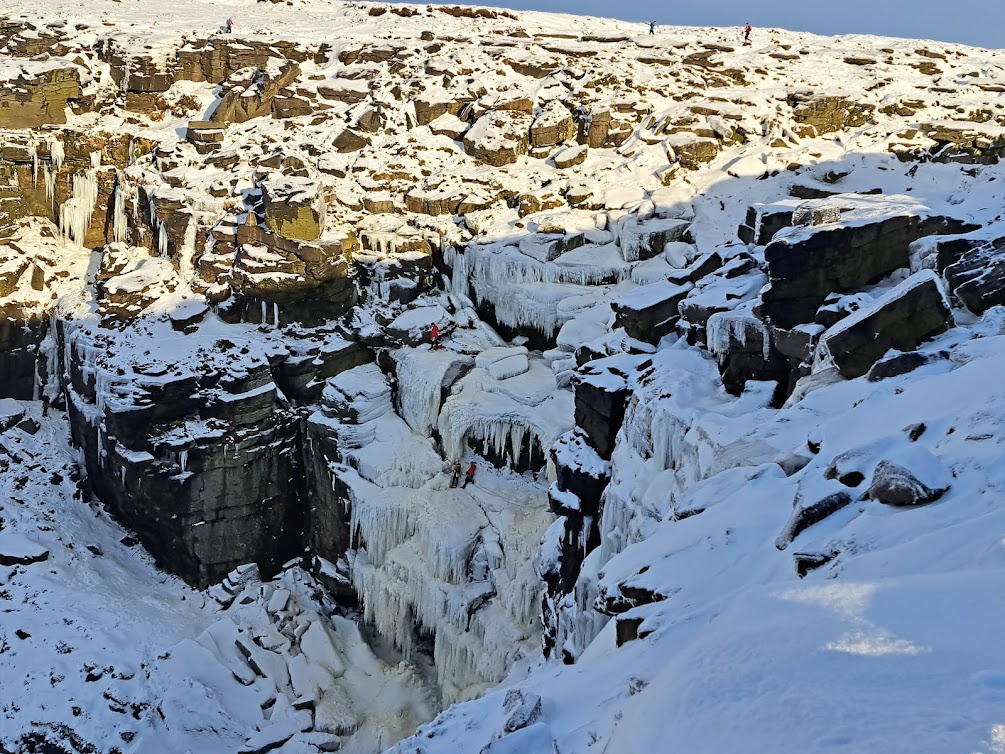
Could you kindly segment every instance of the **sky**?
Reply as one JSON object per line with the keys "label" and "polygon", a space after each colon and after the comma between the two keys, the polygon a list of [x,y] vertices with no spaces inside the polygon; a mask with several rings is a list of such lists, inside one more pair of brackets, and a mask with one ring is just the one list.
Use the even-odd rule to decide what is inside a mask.
{"label": "sky", "polygon": [[832,35],[858,33],[940,40],[990,48],[1005,48],[1005,0],[841,0],[837,2],[822,2],[818,0],[714,0],[702,2],[677,2],[662,0],[634,0],[630,2],[613,4],[597,0],[471,0],[480,4],[520,9],[612,17],[641,22],[653,20],[669,25],[727,26],[751,23],[754,27],[790,29]]}

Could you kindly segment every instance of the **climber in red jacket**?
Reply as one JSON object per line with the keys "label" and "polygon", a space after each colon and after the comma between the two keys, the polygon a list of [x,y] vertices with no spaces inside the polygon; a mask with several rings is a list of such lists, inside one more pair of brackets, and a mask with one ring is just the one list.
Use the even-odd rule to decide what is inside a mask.
{"label": "climber in red jacket", "polygon": [[476,469],[476,463],[471,463],[466,472],[464,481],[460,488],[464,489],[469,483],[473,483],[475,477]]}
{"label": "climber in red jacket", "polygon": [[433,324],[430,330],[430,334],[431,348],[434,350],[438,350],[442,347],[439,341],[440,339],[440,330],[437,324]]}

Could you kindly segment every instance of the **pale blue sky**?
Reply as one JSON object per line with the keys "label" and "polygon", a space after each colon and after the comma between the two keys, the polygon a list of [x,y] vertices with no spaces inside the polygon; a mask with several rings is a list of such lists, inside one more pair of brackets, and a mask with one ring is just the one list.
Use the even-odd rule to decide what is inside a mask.
{"label": "pale blue sky", "polygon": [[1005,48],[1005,0],[704,0],[679,2],[652,0],[634,0],[630,2],[605,2],[598,0],[474,0],[491,6],[613,17],[640,22],[655,20],[660,23],[705,26],[741,25],[748,20],[754,27],[779,27],[831,35],[861,33],[943,40],[991,48]]}

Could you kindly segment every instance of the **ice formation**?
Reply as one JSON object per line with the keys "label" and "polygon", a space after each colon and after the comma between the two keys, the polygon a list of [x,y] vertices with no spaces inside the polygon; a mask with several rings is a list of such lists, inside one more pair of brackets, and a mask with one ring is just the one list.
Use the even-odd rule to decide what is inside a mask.
{"label": "ice formation", "polygon": [[[1000,494],[1001,250],[1005,124],[988,100],[1002,90],[1000,54],[955,46],[858,37],[830,40],[772,29],[748,47],[721,30],[670,28],[657,40],[622,22],[443,6],[245,6],[235,35],[189,35],[219,22],[183,0],[179,25],[155,9],[15,3],[6,26],[0,89],[33,112],[52,73],[73,93],[39,128],[5,134],[4,185],[28,207],[52,205],[53,217],[10,218],[0,250],[3,366],[20,398],[50,398],[50,416],[28,400],[0,405],[0,591],[14,606],[0,628],[0,675],[25,679],[0,699],[13,726],[0,730],[0,749],[207,751],[376,754],[444,712],[397,752],[644,752],[681,740],[701,750],[994,750],[1002,685],[997,659]],[[769,291],[792,272],[777,261],[784,245],[816,255],[815,234],[845,230],[885,240],[891,264],[859,285],[828,278],[825,302],[788,329],[764,314]],[[935,280],[954,319],[912,351],[883,353],[869,379],[843,380],[821,338],[845,332],[917,285]],[[102,511],[138,502],[134,535],[163,563],[204,586],[253,559],[279,575],[263,580],[249,564],[202,592],[158,573]],[[241,549],[259,533],[282,557]],[[937,232],[899,247],[927,221]]]}

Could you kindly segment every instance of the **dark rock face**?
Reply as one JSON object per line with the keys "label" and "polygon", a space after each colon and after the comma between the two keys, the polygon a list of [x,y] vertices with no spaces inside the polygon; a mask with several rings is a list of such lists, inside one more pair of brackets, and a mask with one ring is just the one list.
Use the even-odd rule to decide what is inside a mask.
{"label": "dark rock face", "polygon": [[[731,259],[706,277],[700,278],[695,286],[680,303],[679,308],[681,317],[678,328],[692,345],[707,344],[706,327],[711,317],[716,313],[732,311],[744,302],[753,300],[766,282],[766,276],[757,269],[755,261],[745,253]],[[701,258],[693,264],[700,264]]]}
{"label": "dark rock face", "polygon": [[613,451],[616,436],[622,424],[628,399],[630,392],[624,382],[618,383],[618,376],[606,370],[600,371],[595,367],[587,366],[578,379],[575,389],[575,421],[577,426],[582,428],[589,443],[604,459],[609,460]]}
{"label": "dark rock face", "polygon": [[1005,238],[993,239],[968,239],[952,239],[939,244],[937,262],[938,268],[943,274],[951,290],[970,311],[976,314],[982,314],[993,306],[1005,304]]}
{"label": "dark rock face", "polygon": [[[868,493],[870,498],[885,504],[903,506],[923,504],[933,502],[942,497],[949,488],[948,474],[939,474],[943,478],[940,482],[928,483],[918,478],[915,473],[901,465],[884,460],[877,465]],[[931,469],[925,469],[927,476],[931,476]]]}
{"label": "dark rock face", "polygon": [[82,95],[79,70],[71,63],[63,67],[46,69],[23,68],[21,74],[15,79],[4,82],[0,89],[0,128],[36,128],[50,124],[62,124],[66,122],[65,108],[70,104],[79,100]]}
{"label": "dark rock face", "polygon": [[554,513],[566,519],[561,544],[560,568],[556,574],[549,574],[547,580],[551,592],[565,594],[571,592],[583,561],[588,554],[600,544],[600,518],[602,510],[602,496],[610,479],[608,467],[586,443],[583,433],[579,430],[564,435],[550,452],[559,478],[549,491],[549,505]]}
{"label": "dark rock face", "polygon": [[801,496],[797,498],[795,508],[791,517],[785,528],[776,540],[776,546],[779,550],[783,550],[802,532],[811,526],[823,520],[852,502],[852,498],[847,492],[837,491],[813,502],[807,503]]}
{"label": "dark rock face", "polygon": [[793,203],[787,203],[782,202],[775,204],[761,204],[748,207],[744,223],[740,225],[737,231],[738,238],[745,243],[759,246],[767,244],[777,232],[791,225],[793,212],[797,206]]}
{"label": "dark rock face", "polygon": [[[229,321],[269,321],[273,324],[301,323],[316,326],[344,315],[358,301],[358,293],[346,254],[355,240],[347,238],[341,243],[316,244],[282,236],[261,225],[249,224],[228,227],[221,224],[212,231],[214,248],[199,258],[197,268],[201,280],[199,287],[211,301],[219,303],[230,299],[220,315]],[[264,248],[269,256],[269,263],[264,265],[258,256]],[[226,268],[220,265],[225,258]]]}
{"label": "dark rock face", "polygon": [[[985,127],[980,123],[955,124],[939,122],[920,123],[920,130],[937,144],[930,149],[931,159],[938,162],[991,165],[996,165],[1005,154],[1005,139],[998,129]],[[927,64],[938,71],[932,63]]]}
{"label": "dark rock face", "polygon": [[878,381],[906,374],[928,364],[938,361],[948,359],[949,355],[948,351],[941,351],[935,354],[920,353],[912,351],[904,353],[895,352],[877,361],[869,370],[866,376],[869,381]]}
{"label": "dark rock face", "polygon": [[[305,421],[304,466],[307,486],[305,499],[310,502],[306,517],[306,545],[314,555],[332,564],[337,563],[351,545],[351,534],[349,523],[348,491],[336,473],[332,473],[332,465],[338,463],[333,447],[331,432],[325,425]],[[319,577],[338,599],[347,601],[351,605],[356,599],[356,595],[347,579],[338,578],[328,567],[320,567],[315,570]]]}
{"label": "dark rock face", "polygon": [[655,345],[665,336],[673,332],[679,317],[679,304],[693,287],[691,283],[675,285],[664,282],[657,282],[640,288],[614,301],[612,305],[615,315],[614,327],[623,327],[629,336]]}
{"label": "dark rock face", "polygon": [[640,629],[644,619],[640,617],[629,617],[619,617],[616,621],[616,646],[620,647],[629,642],[643,638]]}
{"label": "dark rock face", "polygon": [[245,68],[235,73],[225,85],[226,90],[210,117],[213,122],[241,122],[272,113],[278,116],[284,113],[274,111],[275,100],[280,91],[295,81],[301,72],[296,62],[288,60],[283,62],[274,76],[270,75],[267,69],[252,67]]}
{"label": "dark rock face", "polygon": [[26,566],[45,561],[49,558],[49,551],[36,543],[16,533],[0,531],[0,566]]}
{"label": "dark rock face", "polygon": [[[151,110],[159,95],[165,92],[177,81],[208,82],[221,85],[233,76],[236,82],[240,80],[240,73],[258,69],[265,71],[271,59],[278,59],[285,72],[291,63],[302,62],[312,57],[319,62],[323,62],[322,50],[313,55],[296,42],[223,39],[216,38],[191,40],[169,60],[161,61],[125,48],[113,37],[103,37],[96,43],[95,50],[102,61],[108,63],[113,80],[126,94],[126,105],[130,110]],[[261,94],[267,91],[269,102],[283,86],[268,85],[251,92],[245,100],[254,101],[257,108],[261,103]],[[251,102],[226,108],[232,114],[249,106]]]}
{"label": "dark rock face", "polygon": [[921,272],[906,280],[868,307],[845,319],[821,337],[821,348],[826,350],[843,376],[850,378],[862,376],[890,349],[909,351],[914,349],[925,340],[943,332],[953,325],[953,318],[939,280],[932,272]]}
{"label": "dark rock face", "polygon": [[540,696],[526,689],[512,689],[507,692],[504,700],[503,709],[507,716],[503,729],[504,733],[508,734],[533,724],[540,718],[542,709],[542,701]]}
{"label": "dark rock face", "polygon": [[691,243],[693,239],[689,231],[690,223],[679,220],[664,220],[641,222],[634,219],[623,221],[620,230],[620,238],[623,257],[627,261],[633,261],[650,259],[662,253],[669,243],[680,242]]}
{"label": "dark rock face", "polygon": [[776,392],[776,403],[784,396],[789,383],[790,363],[774,346],[771,332],[765,324],[747,313],[731,312],[714,314],[707,322],[709,348],[716,355],[723,384],[727,391],[735,395],[742,393],[748,381],[776,381],[780,387]]}
{"label": "dark rock face", "polygon": [[832,561],[838,556],[838,552],[831,551],[827,552],[802,552],[793,554],[794,562],[797,574],[800,578],[804,578],[810,571],[817,569]]}
{"label": "dark rock face", "polygon": [[200,376],[132,375],[126,400],[105,400],[114,387],[97,385],[87,361],[94,344],[88,335],[59,320],[57,332],[60,354],[70,358],[63,364],[72,441],[82,449],[86,474],[84,489],[96,492],[119,520],[132,529],[162,566],[200,588],[219,580],[240,564],[257,561],[263,573],[275,573],[283,563],[301,552],[303,488],[299,417],[279,406],[268,362],[260,362],[245,371],[213,372]]}
{"label": "dark rock face", "polygon": [[36,375],[40,384],[44,384],[46,380],[45,374],[46,360],[40,350],[41,345],[48,331],[48,320],[32,317],[25,319],[18,316],[4,316],[18,313],[5,311],[6,307],[0,307],[0,372],[3,376],[3,396],[23,400],[30,400],[35,397]]}
{"label": "dark rock face", "polygon": [[357,366],[374,361],[374,351],[363,343],[335,338],[333,342],[327,343],[318,350],[298,357],[291,357],[280,362],[275,367],[274,374],[277,384],[286,396],[299,404],[310,404],[319,400],[327,378]]}
{"label": "dark rock face", "polygon": [[610,480],[609,466],[588,443],[584,432],[579,428],[560,437],[551,450],[551,457],[557,473],[557,480],[549,490],[549,507],[559,518],[555,526],[559,526],[557,559],[542,575],[547,589],[543,599],[542,610],[544,652],[547,657],[555,650],[559,618],[557,604],[563,596],[572,593],[586,557],[600,545],[600,523],[602,514],[603,494]]}
{"label": "dark rock face", "polygon": [[897,269],[909,266],[908,248],[911,243],[923,237],[937,233],[964,232],[967,228],[958,221],[942,217],[921,217],[914,215],[899,215],[862,225],[833,224],[775,239],[765,248],[765,260],[771,287],[763,293],[763,312],[776,325],[786,328],[812,321],[817,310],[830,293],[853,291],[875,281]]}

